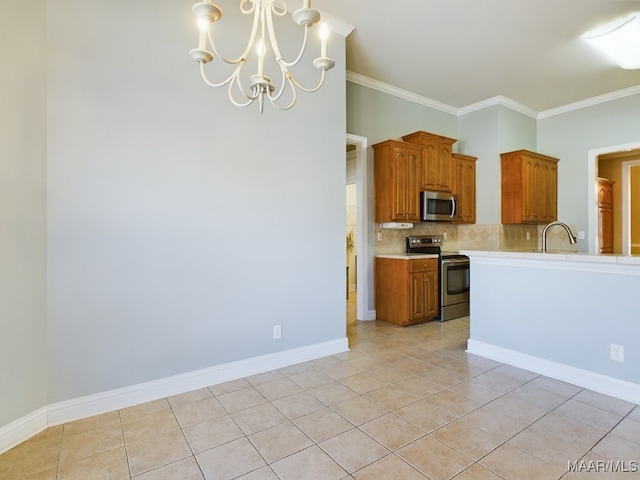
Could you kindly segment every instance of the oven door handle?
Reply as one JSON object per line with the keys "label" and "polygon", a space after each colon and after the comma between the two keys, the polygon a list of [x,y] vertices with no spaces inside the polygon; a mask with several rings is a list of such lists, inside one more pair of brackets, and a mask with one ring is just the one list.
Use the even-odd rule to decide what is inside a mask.
{"label": "oven door handle", "polygon": [[441,261],[443,265],[446,264],[467,264],[469,263],[469,259],[442,259]]}

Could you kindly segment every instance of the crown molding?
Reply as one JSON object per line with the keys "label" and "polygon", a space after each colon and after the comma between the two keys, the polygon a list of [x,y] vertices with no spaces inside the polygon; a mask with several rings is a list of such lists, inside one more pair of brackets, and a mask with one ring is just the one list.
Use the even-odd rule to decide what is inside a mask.
{"label": "crown molding", "polygon": [[458,116],[464,115],[493,106],[498,105],[504,106],[535,119],[538,119],[538,112],[505,96],[500,95],[458,109]]}
{"label": "crown molding", "polygon": [[588,107],[633,95],[640,94],[640,85],[627,88],[566,105],[539,112],[504,96],[496,96],[461,108],[457,108],[394,86],[348,70],[346,80],[354,83],[416,103],[425,106],[447,113],[458,116],[464,115],[496,105],[504,106],[537,120],[554,116]]}
{"label": "crown molding", "polygon": [[[346,38],[348,36],[352,33],[356,26],[354,26],[324,12],[325,11],[320,10],[319,13],[320,13],[322,22],[326,22],[329,26],[332,32],[334,32]],[[302,0],[288,0],[286,3],[291,6],[288,11],[292,13],[296,10],[303,7],[303,3]]]}
{"label": "crown molding", "polygon": [[323,21],[327,23],[330,27],[332,31],[337,33],[345,38],[351,34],[356,27],[328,14],[321,12],[321,17]]}
{"label": "crown molding", "polygon": [[357,84],[415,103],[435,109],[453,115],[457,115],[458,109],[449,105],[437,101],[391,85],[351,71],[347,71],[347,81]]}
{"label": "crown molding", "polygon": [[548,118],[554,116],[596,105],[633,95],[640,94],[640,85],[631,87],[594,97],[562,106],[543,111],[538,114],[538,119]]}

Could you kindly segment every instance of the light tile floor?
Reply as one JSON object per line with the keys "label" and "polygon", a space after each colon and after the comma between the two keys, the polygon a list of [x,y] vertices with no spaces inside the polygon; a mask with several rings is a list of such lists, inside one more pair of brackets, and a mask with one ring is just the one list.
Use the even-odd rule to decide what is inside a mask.
{"label": "light tile floor", "polygon": [[0,456],[0,480],[221,480],[238,478],[248,480],[429,479],[433,480],[558,479],[572,480],[598,478],[633,480],[640,477],[638,472],[612,473],[568,472],[568,461],[588,468],[617,466],[632,471],[635,462],[640,462],[640,406],[465,353],[469,327],[468,318],[401,328],[382,322],[355,322],[355,294],[351,294],[348,303],[349,352],[214,386],[47,429],[40,434]]}

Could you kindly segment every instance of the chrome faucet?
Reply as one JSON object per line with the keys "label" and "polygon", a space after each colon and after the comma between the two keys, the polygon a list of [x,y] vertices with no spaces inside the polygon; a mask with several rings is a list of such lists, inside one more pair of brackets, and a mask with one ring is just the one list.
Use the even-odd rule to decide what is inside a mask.
{"label": "chrome faucet", "polygon": [[542,232],[542,252],[547,252],[547,232],[550,227],[557,225],[562,226],[566,231],[568,235],[570,244],[572,245],[577,243],[577,239],[572,233],[568,225],[561,222],[556,221],[546,225]]}

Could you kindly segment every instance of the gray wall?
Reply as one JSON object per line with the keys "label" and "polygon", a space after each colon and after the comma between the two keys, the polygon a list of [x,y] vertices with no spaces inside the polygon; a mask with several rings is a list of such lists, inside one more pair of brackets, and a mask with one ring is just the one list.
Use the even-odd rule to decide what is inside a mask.
{"label": "gray wall", "polygon": [[458,129],[456,116],[354,83],[347,82],[347,133],[367,137],[369,146],[388,139],[399,139],[404,135],[421,130],[457,139]]}
{"label": "gray wall", "polygon": [[501,178],[500,153],[521,149],[536,150],[536,120],[530,117],[500,105],[496,105],[487,108],[462,115],[458,118],[459,130],[459,139],[458,146],[459,152],[478,157],[476,165],[476,219],[478,224],[496,224],[501,222]]}
{"label": "gray wall", "polygon": [[[577,225],[579,230],[586,231],[588,238],[598,233],[588,231],[588,190],[595,187],[588,177],[588,150],[602,148],[640,141],[640,95],[635,95],[538,120],[538,147],[540,152],[560,158],[558,169],[559,182],[558,195],[558,217],[570,225]],[[586,242],[578,242],[583,252],[588,248]]]}
{"label": "gray wall", "polygon": [[[261,117],[255,105],[247,110],[231,106],[224,90],[206,87],[188,53],[197,40],[190,1],[86,2],[59,0],[55,2],[3,2],[0,11],[4,71],[1,125],[2,179],[0,220],[3,234],[0,238],[2,296],[0,315],[3,332],[0,351],[1,390],[13,394],[0,396],[0,427],[45,405],[250,357],[346,337],[344,283],[345,165],[345,41],[334,34],[329,49],[337,64],[318,94],[301,94],[295,109],[284,113],[267,106]],[[300,80],[312,85],[318,72],[303,70]],[[273,324],[282,324],[282,340],[272,341]],[[230,29],[229,43],[241,33]],[[294,29],[285,27],[284,42]],[[310,232],[302,243],[300,231]]]}
{"label": "gray wall", "polygon": [[[339,65],[329,73],[326,86],[315,95],[301,94],[298,105],[288,112],[275,111],[269,104],[261,117],[255,105],[243,110],[229,104],[225,90],[206,87],[188,53],[197,40],[189,1],[102,2],[59,1],[49,11],[49,255],[48,396],[51,403],[246,358],[346,337],[344,282],[345,167],[344,163],[345,109],[344,39],[334,35],[329,49]],[[272,325],[282,324],[282,340],[272,341]],[[301,242],[298,232],[310,232]],[[86,61],[90,51],[95,61]]]}
{"label": "gray wall", "polygon": [[[640,324],[637,320],[637,293],[640,288],[640,276],[626,272],[610,273],[597,272],[593,267],[554,265],[544,269],[544,262],[529,261],[517,266],[488,264],[482,258],[472,259],[471,322],[471,338],[477,341],[637,384],[640,384],[639,355],[635,340],[640,337]],[[625,363],[610,361],[610,343],[625,346]]]}
{"label": "gray wall", "polygon": [[3,70],[2,85],[0,91],[0,349],[0,427],[44,406],[46,402],[45,381],[45,332],[46,178],[46,159],[45,94],[46,90],[45,23],[44,1],[24,2],[20,0],[7,0],[0,3],[0,58]]}

